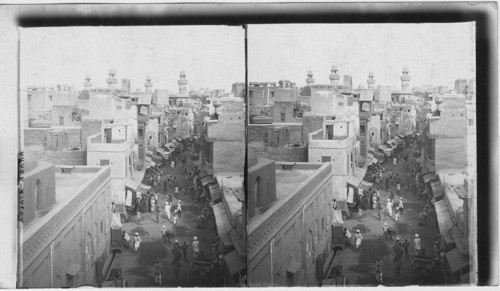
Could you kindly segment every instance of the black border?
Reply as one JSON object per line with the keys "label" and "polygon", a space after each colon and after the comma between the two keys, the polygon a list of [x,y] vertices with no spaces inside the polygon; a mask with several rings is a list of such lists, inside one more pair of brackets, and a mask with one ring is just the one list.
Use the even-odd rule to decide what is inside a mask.
{"label": "black border", "polygon": [[163,25],[230,25],[296,23],[414,23],[428,22],[441,23],[476,21],[477,131],[478,167],[477,179],[478,233],[478,285],[487,285],[498,281],[498,274],[493,273],[498,266],[498,258],[493,254],[498,254],[498,198],[491,183],[497,182],[497,175],[491,177],[493,167],[499,164],[492,154],[497,146],[497,82],[498,78],[497,57],[497,11],[498,7],[496,2],[453,2],[397,3],[249,3],[237,4],[231,3],[147,4],[79,4],[80,8],[90,7],[90,14],[74,8],[73,4],[37,5],[26,5],[22,12],[17,15],[17,22],[20,27],[94,26],[140,26]]}

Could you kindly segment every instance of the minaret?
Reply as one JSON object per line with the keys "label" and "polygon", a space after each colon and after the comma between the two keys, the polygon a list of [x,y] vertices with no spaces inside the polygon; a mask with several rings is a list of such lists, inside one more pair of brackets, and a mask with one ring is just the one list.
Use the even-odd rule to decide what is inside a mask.
{"label": "minaret", "polygon": [[402,73],[403,73],[401,77],[402,87],[402,91],[409,91],[410,89],[409,83],[411,78],[409,75],[409,69],[405,66],[403,69]]}
{"label": "minaret", "polygon": [[186,73],[185,71],[181,71],[180,74],[180,79],[178,80],[179,90],[179,94],[182,95],[187,95],[187,87],[188,81],[186,78]]}
{"label": "minaret", "polygon": [[313,73],[310,69],[307,74],[308,78],[306,80],[307,86],[312,86],[310,85],[314,84],[315,80],[313,77]]}
{"label": "minaret", "polygon": [[337,72],[338,72],[338,70],[337,66],[333,65],[331,69],[331,74],[329,76],[331,86],[332,85],[338,85],[338,80],[339,82],[340,77]]}
{"label": "minaret", "polygon": [[375,80],[374,79],[374,74],[371,72],[369,72],[367,83],[368,83],[368,89],[374,89]]}
{"label": "minaret", "polygon": [[109,76],[107,80],[109,90],[110,89],[114,89],[117,83],[117,79],[115,78],[116,72],[115,70],[111,69],[109,71]]}
{"label": "minaret", "polygon": [[85,81],[84,86],[85,90],[89,90],[92,86],[91,79],[89,74],[88,73],[85,77]]}
{"label": "minaret", "polygon": [[151,77],[149,76],[147,76],[146,79],[146,83],[144,84],[145,88],[145,92],[150,93],[152,90],[153,83],[152,85],[151,81]]}

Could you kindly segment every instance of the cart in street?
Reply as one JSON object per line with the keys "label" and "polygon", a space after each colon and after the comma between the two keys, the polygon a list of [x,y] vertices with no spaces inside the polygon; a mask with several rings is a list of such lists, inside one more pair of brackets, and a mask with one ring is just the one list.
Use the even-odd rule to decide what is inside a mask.
{"label": "cart in street", "polygon": [[412,263],[411,274],[411,278],[412,284],[427,284],[431,283],[433,275],[433,271],[434,267],[432,258],[427,256],[414,256]]}

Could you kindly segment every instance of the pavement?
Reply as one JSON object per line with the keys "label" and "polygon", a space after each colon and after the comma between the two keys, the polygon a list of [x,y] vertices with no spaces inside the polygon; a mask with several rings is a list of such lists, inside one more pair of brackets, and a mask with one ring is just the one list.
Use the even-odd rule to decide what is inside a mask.
{"label": "pavement", "polygon": [[[214,286],[215,282],[211,282],[210,277],[206,278],[193,277],[190,266],[190,261],[193,256],[192,244],[194,235],[198,238],[200,245],[200,251],[204,252],[204,259],[212,259],[212,250],[211,243],[214,238],[213,226],[209,225],[205,229],[197,227],[197,215],[201,214],[201,203],[198,203],[198,208],[194,207],[194,202],[190,195],[194,193],[194,188],[189,187],[186,195],[184,179],[179,166],[172,170],[169,165],[161,168],[164,172],[157,187],[151,189],[159,193],[159,203],[161,211],[160,222],[157,223],[153,213],[148,212],[144,213],[139,224],[133,219],[128,222],[123,223],[123,230],[130,234],[132,240],[133,234],[137,232],[142,241],[138,255],[134,254],[132,246],[121,253],[117,253],[110,269],[122,268],[122,276],[128,283],[128,287],[140,287],[157,286],[154,280],[154,268],[157,258],[163,265],[162,286],[200,287],[207,286]],[[166,198],[163,186],[167,173],[170,173],[179,180],[180,189],[178,199],[174,197],[172,211],[177,204],[177,199],[182,200],[182,215],[175,226],[173,222],[173,212],[170,221],[163,217]],[[172,263],[173,259],[172,248],[174,240],[178,240],[179,246],[185,242],[188,246],[188,260],[181,259],[178,279],[175,279]],[[173,236],[171,244],[164,244],[161,235],[161,226],[166,224]],[[186,156],[188,171],[195,167],[187,151],[182,154]],[[168,188],[168,193],[173,194],[173,188]],[[188,185],[193,185],[191,181]]]}
{"label": "pavement", "polygon": [[[424,201],[417,201],[413,194],[406,192],[407,183],[401,163],[394,167],[392,163],[387,162],[382,165],[385,169],[380,185],[373,185],[380,189],[381,202],[387,201],[389,197],[388,191],[385,187],[385,180],[389,175],[389,170],[399,175],[402,179],[401,195],[404,201],[404,213],[400,218],[397,228],[397,234],[392,242],[387,242],[383,234],[383,226],[385,221],[390,226],[395,226],[394,213],[391,218],[385,212],[385,203],[381,203],[384,209],[380,211],[381,219],[379,220],[376,210],[364,210],[364,216],[361,220],[357,215],[351,215],[351,218],[344,221],[344,226],[352,232],[351,246],[338,251],[333,261],[332,266],[342,265],[344,275],[349,281],[349,285],[369,285],[376,286],[375,269],[376,259],[380,256],[383,262],[383,282],[385,286],[396,286],[411,285],[411,260],[415,253],[413,241],[416,233],[420,235],[422,247],[426,249],[426,255],[433,257],[433,243],[436,238],[437,231],[435,222],[431,220],[427,226],[419,224],[419,213],[423,209]],[[393,248],[397,236],[403,244],[406,238],[410,243],[408,260],[403,255],[400,276],[397,278],[393,262],[395,255]],[[433,276],[420,285],[430,285],[443,284],[444,280],[439,268],[435,268]],[[356,230],[360,230],[363,238],[360,250],[355,251],[354,240]],[[399,201],[400,196],[396,194],[395,186],[389,186],[395,196],[394,202]],[[415,159],[411,157],[411,166],[415,165]],[[410,148],[404,151],[409,152]]]}

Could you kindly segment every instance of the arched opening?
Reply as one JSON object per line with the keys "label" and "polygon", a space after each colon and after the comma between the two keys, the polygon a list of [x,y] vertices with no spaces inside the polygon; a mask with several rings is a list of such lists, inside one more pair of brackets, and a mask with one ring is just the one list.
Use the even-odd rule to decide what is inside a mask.
{"label": "arched opening", "polygon": [[42,210],[42,204],[43,206],[41,191],[41,181],[38,179],[35,186],[35,192],[34,190],[35,195],[36,207],[36,211],[38,211]]}
{"label": "arched opening", "polygon": [[254,190],[256,202],[256,207],[260,207],[263,205],[263,201],[262,200],[260,188],[261,183],[261,179],[259,175],[256,179],[254,187],[255,187]]}

